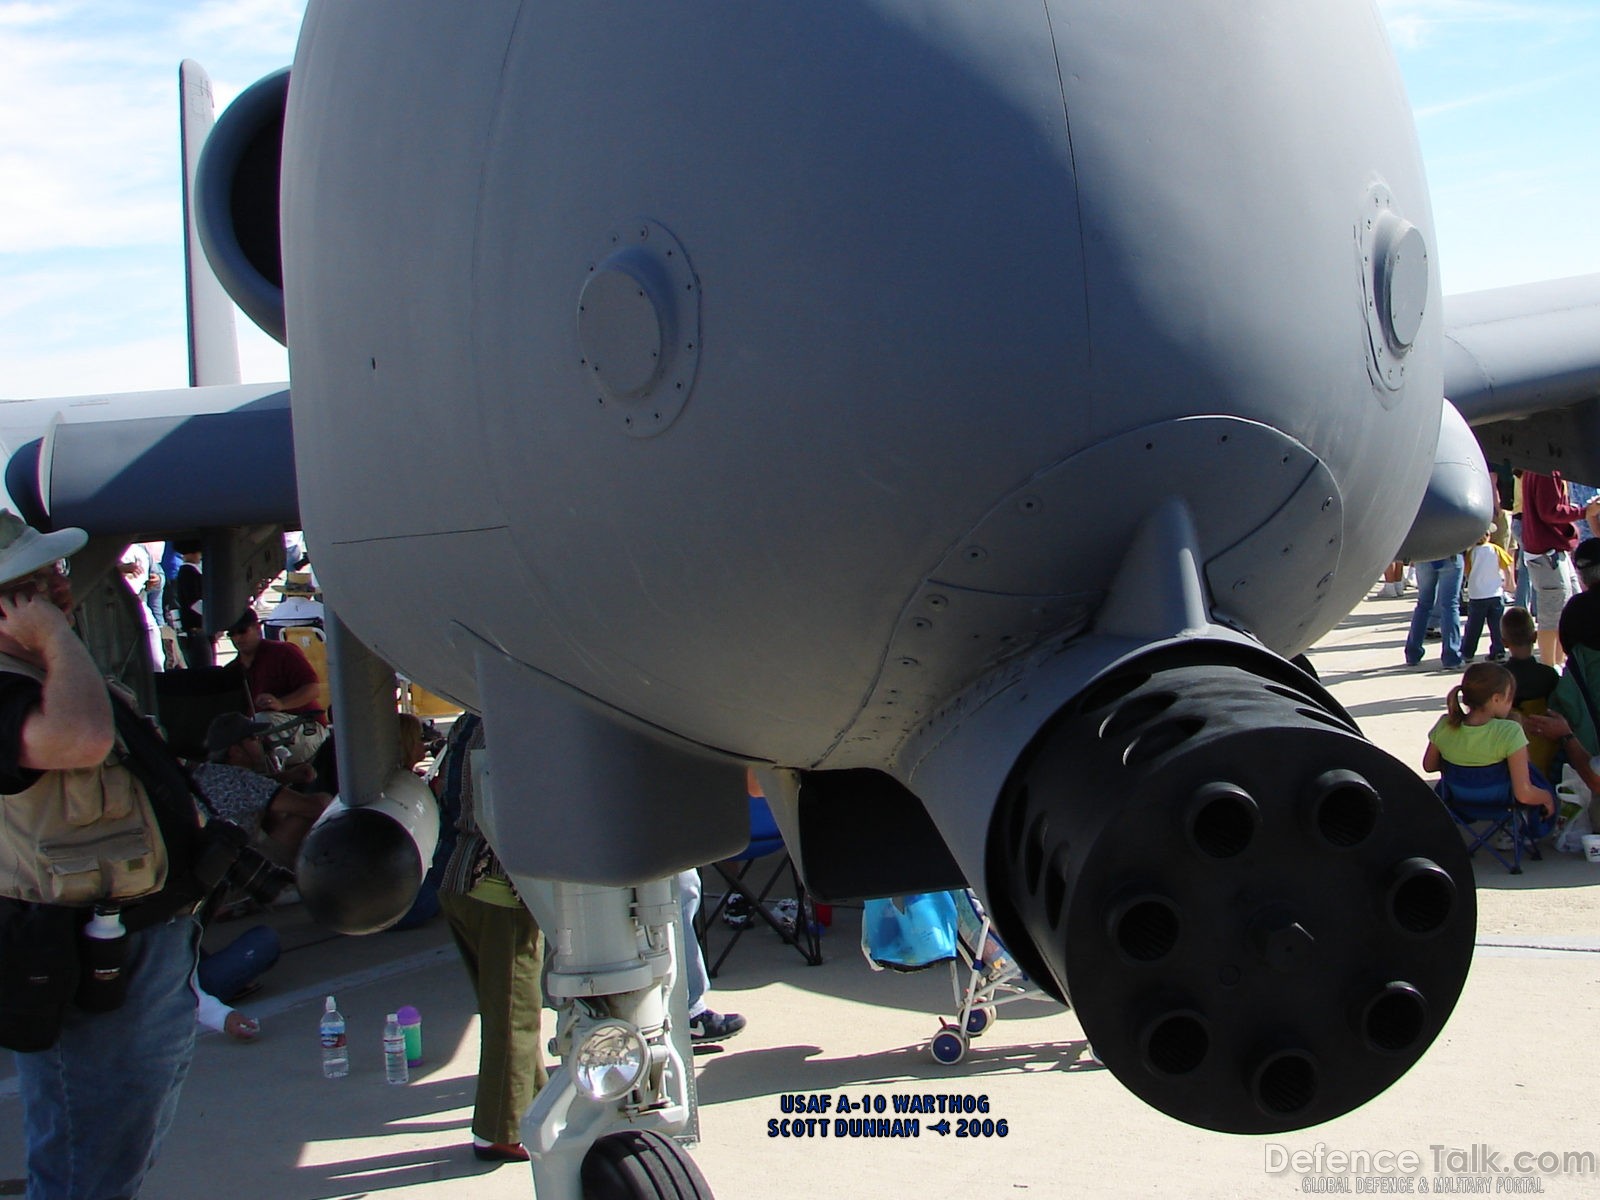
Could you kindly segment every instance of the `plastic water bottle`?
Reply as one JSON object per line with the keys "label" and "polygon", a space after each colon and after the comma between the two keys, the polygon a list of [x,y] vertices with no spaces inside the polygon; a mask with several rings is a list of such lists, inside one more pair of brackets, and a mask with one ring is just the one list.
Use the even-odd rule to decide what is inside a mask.
{"label": "plastic water bottle", "polygon": [[90,1012],[110,1012],[120,1007],[127,993],[126,961],[127,957],[126,931],[117,908],[109,906],[96,906],[94,916],[82,929],[83,945],[81,957],[82,970],[76,1000],[79,1007]]}
{"label": "plastic water bottle", "polygon": [[1565,763],[1563,767],[1562,778],[1558,787],[1558,793],[1571,796],[1581,807],[1587,807],[1591,798],[1589,789],[1571,763]]}
{"label": "plastic water bottle", "polygon": [[334,996],[328,995],[319,1028],[322,1051],[322,1063],[324,1076],[328,1078],[342,1078],[349,1074],[349,1056],[347,1043],[345,1019],[337,1010]]}
{"label": "plastic water bottle", "polygon": [[386,1075],[388,1084],[407,1084],[409,1077],[406,1052],[405,1037],[400,1026],[397,1013],[389,1013],[386,1017],[383,1038]]}

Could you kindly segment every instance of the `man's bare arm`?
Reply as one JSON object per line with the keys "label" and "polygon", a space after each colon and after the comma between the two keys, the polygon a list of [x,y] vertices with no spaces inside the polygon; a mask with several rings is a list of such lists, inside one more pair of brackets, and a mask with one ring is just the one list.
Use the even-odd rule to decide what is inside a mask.
{"label": "man's bare arm", "polygon": [[59,609],[42,597],[4,595],[0,597],[0,627],[10,642],[43,668],[44,676],[40,704],[25,720],[21,729],[19,765],[34,770],[70,769],[97,765],[105,760],[114,742],[114,729],[108,692],[97,667]]}
{"label": "man's bare arm", "polygon": [[314,680],[280,696],[274,696],[268,693],[263,693],[255,698],[255,703],[258,710],[273,711],[288,711],[303,708],[316,702],[319,695],[320,682]]}

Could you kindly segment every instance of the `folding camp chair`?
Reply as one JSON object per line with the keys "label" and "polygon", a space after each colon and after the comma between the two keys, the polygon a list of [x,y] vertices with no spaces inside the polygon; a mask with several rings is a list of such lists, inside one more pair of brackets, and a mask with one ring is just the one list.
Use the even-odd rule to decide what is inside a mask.
{"label": "folding camp chair", "polygon": [[155,673],[154,678],[158,717],[170,746],[181,757],[203,761],[206,757],[205,737],[212,720],[224,712],[250,713],[252,709],[242,667],[235,661],[224,666],[192,668]]}
{"label": "folding camp chair", "polygon": [[[708,912],[703,905],[695,931],[708,960],[708,975],[713,979],[741,936],[758,920],[774,930],[785,943],[794,947],[810,966],[822,963],[820,936],[811,925],[805,888],[764,797],[749,797],[751,838],[744,852],[711,866],[722,878],[728,889]],[[727,943],[713,961],[710,956],[710,933],[737,897],[745,898],[752,922],[734,927]],[[785,875],[792,885],[795,909],[792,925],[772,913],[767,897]],[[782,855],[758,892],[753,890],[754,881],[747,882],[758,861],[773,855]]]}
{"label": "folding camp chair", "polygon": [[[1507,765],[1502,762],[1485,766],[1465,767],[1443,762],[1436,791],[1453,818],[1469,834],[1468,856],[1483,847],[1513,875],[1522,873],[1521,862],[1524,844],[1530,858],[1538,861],[1543,859],[1534,839],[1541,835],[1534,814],[1516,804]],[[1512,858],[1509,862],[1490,840],[1503,833],[1510,837]],[[1530,767],[1530,774],[1536,786],[1554,792],[1537,769]]]}
{"label": "folding camp chair", "polygon": [[330,676],[325,632],[321,629],[313,626],[286,626],[281,629],[281,639],[299,647],[318,675],[319,684],[316,705],[326,712],[331,704]]}

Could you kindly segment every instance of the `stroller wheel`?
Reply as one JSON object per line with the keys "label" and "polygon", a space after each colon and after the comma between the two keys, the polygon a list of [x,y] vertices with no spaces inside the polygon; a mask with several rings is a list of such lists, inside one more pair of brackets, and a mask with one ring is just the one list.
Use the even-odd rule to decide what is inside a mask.
{"label": "stroller wheel", "polygon": [[930,1052],[935,1060],[946,1065],[953,1065],[963,1058],[967,1049],[967,1038],[957,1026],[945,1024],[930,1042]]}
{"label": "stroller wheel", "polygon": [[980,1007],[971,1010],[968,1014],[966,1022],[966,1032],[969,1037],[978,1037],[994,1025],[997,1015],[992,1008]]}

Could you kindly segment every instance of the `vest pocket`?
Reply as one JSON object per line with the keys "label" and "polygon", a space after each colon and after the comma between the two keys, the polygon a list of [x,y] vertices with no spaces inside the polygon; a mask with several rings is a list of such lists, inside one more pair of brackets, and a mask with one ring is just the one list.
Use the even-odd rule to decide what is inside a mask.
{"label": "vest pocket", "polygon": [[122,828],[103,831],[91,840],[49,843],[41,841],[39,848],[45,872],[39,882],[45,903],[82,906],[102,898],[130,899],[157,889],[161,884],[150,830],[136,819]]}

